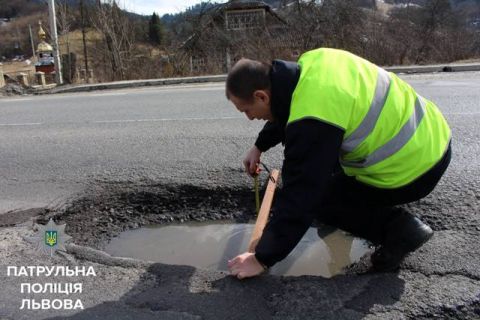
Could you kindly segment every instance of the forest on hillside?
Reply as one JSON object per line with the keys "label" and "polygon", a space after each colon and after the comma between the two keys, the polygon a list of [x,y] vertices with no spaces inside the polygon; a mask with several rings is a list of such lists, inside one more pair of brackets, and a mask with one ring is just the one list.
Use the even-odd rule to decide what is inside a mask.
{"label": "forest on hillside", "polygon": [[[352,51],[382,65],[448,62],[480,57],[480,0],[322,0],[264,0],[281,25],[275,27],[276,33],[266,30],[243,30],[243,48],[251,48],[249,54],[251,58],[290,58],[284,46],[281,51],[273,48],[271,44],[278,40],[286,42],[291,39],[288,49],[292,52],[301,52],[321,46],[335,47]],[[195,48],[206,54],[220,42],[224,44],[231,33],[211,27],[221,5],[211,1],[202,2],[179,14],[168,14],[161,17],[154,13],[144,16],[124,11],[115,0],[56,0],[56,7],[61,54],[73,59],[75,68],[94,69],[98,81],[164,77],[192,74],[191,61],[187,58],[186,43],[195,38]],[[0,18],[4,21],[0,28],[0,56],[4,61],[20,55],[27,57],[32,55],[28,26],[32,27],[34,42],[38,43],[38,21],[42,20],[45,30],[48,34],[47,4],[45,0],[0,0]],[[195,74],[220,72],[222,68],[206,66]],[[73,80],[74,69],[70,73]],[[204,35],[208,29],[208,38]]]}

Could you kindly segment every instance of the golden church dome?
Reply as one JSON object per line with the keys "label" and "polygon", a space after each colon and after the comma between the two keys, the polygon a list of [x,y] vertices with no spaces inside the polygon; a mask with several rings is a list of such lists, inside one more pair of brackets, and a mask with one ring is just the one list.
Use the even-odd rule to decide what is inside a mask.
{"label": "golden church dome", "polygon": [[39,22],[39,29],[38,33],[39,39],[42,41],[38,44],[37,51],[38,53],[47,52],[51,52],[53,51],[53,47],[45,41],[46,37],[46,34],[42,27],[42,24],[40,20]]}
{"label": "golden church dome", "polygon": [[47,52],[51,52],[53,51],[53,47],[49,44],[44,41],[43,41],[38,44],[37,51],[38,53]]}

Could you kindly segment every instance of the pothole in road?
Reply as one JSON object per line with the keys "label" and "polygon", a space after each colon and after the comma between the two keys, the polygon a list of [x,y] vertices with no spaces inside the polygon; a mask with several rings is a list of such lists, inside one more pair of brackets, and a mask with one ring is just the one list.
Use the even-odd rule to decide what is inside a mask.
{"label": "pothole in road", "polygon": [[51,216],[57,222],[66,223],[66,233],[73,237],[74,243],[89,246],[101,250],[109,240],[125,231],[149,225],[165,225],[176,223],[229,220],[241,223],[248,222],[254,215],[254,200],[251,189],[243,188],[205,188],[189,185],[175,185],[149,184],[135,185],[131,183],[117,183],[101,186],[96,186],[94,190],[70,202],[65,209],[42,217],[38,222],[46,223]]}
{"label": "pothole in road", "polygon": [[[114,256],[128,257],[170,264],[185,265],[214,270],[228,270],[227,261],[237,255],[246,251],[250,237],[253,231],[254,223],[241,223],[223,222],[221,223],[193,223],[164,226],[153,226],[124,232],[114,239],[105,247],[105,251]],[[341,273],[343,268],[359,260],[370,248],[365,241],[354,238],[340,231],[326,227],[318,228],[310,228],[296,247],[287,258],[278,263],[270,269],[269,274],[298,276],[302,275],[317,275],[325,277],[330,277]]]}
{"label": "pothole in road", "polygon": [[[73,237],[75,243],[105,250],[115,256],[124,256],[171,264],[179,264],[218,270],[227,270],[226,261],[240,253],[245,251],[255,219],[254,198],[252,190],[245,188],[205,188],[189,185],[179,185],[115,183],[95,188],[95,191],[71,202],[63,211],[45,215],[39,222],[44,223],[52,216],[56,222],[67,223],[66,233]],[[285,275],[318,275],[329,277],[339,273],[342,268],[358,260],[368,249],[368,245],[363,240],[355,239],[339,231],[311,228],[293,252],[284,260],[271,269],[270,273]]]}

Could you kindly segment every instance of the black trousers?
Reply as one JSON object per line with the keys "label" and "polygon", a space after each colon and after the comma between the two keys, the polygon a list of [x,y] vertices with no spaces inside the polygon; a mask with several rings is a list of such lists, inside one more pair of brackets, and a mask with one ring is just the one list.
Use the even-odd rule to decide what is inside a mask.
{"label": "black trousers", "polygon": [[415,201],[425,197],[434,189],[450,163],[451,157],[451,145],[449,145],[443,157],[437,164],[424,174],[409,184],[395,189],[382,189],[364,184],[346,175],[340,170],[333,175],[316,219],[318,222],[338,228],[371,241],[375,244],[382,244],[389,225],[401,215],[410,215],[404,208],[398,208],[394,206]]}

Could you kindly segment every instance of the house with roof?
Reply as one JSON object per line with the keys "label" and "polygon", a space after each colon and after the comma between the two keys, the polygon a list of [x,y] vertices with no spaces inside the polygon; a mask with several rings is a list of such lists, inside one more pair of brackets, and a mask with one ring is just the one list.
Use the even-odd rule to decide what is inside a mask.
{"label": "house with roof", "polygon": [[266,3],[259,1],[232,0],[226,3],[214,6],[205,15],[203,21],[199,21],[199,25],[196,32],[189,37],[181,46],[180,50],[184,59],[189,62],[190,74],[200,74],[204,72],[215,73],[226,73],[236,61],[242,57],[264,60],[269,60],[278,55],[279,50],[290,50],[288,41],[282,41],[282,36],[287,27],[286,21],[280,16]]}

